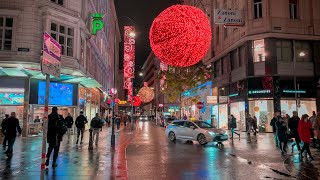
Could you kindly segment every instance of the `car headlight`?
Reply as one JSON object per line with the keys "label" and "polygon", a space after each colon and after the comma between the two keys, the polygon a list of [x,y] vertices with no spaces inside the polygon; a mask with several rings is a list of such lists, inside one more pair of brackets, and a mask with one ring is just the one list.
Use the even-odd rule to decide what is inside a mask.
{"label": "car headlight", "polygon": [[141,120],[142,120],[141,116],[140,119]]}
{"label": "car headlight", "polygon": [[214,136],[216,134],[214,132],[208,131],[209,135]]}

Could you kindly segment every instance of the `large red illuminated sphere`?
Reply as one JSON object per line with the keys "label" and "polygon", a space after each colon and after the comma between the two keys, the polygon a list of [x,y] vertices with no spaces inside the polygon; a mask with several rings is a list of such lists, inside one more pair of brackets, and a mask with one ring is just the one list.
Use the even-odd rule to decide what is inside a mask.
{"label": "large red illuminated sphere", "polygon": [[212,36],[210,23],[205,13],[201,10],[197,8],[192,6],[182,5],[175,5],[166,9],[157,16],[154,20],[149,33],[150,44],[152,49],[154,53],[162,62],[172,66],[176,66],[185,67],[193,65],[200,61],[205,55],[210,47]]}
{"label": "large red illuminated sphere", "polygon": [[139,90],[138,95],[141,101],[145,103],[147,103],[153,100],[154,98],[154,93],[153,89],[150,88],[145,86],[146,87],[143,87]]}

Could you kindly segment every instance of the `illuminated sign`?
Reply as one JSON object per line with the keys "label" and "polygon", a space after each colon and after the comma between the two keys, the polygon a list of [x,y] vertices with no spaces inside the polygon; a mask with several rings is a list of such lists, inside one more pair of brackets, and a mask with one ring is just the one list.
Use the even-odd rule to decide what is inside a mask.
{"label": "illuminated sign", "polygon": [[227,96],[231,97],[234,97],[239,96],[239,93],[235,93],[234,94],[230,94]]}
{"label": "illuminated sign", "polygon": [[219,103],[224,103],[228,102],[228,98],[230,97],[227,96],[219,96]]}
{"label": "illuminated sign", "polygon": [[93,17],[92,26],[92,35],[96,35],[98,30],[101,30],[104,26],[103,20],[102,17],[103,19],[103,14],[95,13],[97,14],[93,14],[92,17]]}
{"label": "illuminated sign", "polygon": [[127,104],[127,101],[123,100],[121,100],[117,102],[120,106],[121,105]]}
{"label": "illuminated sign", "polygon": [[218,102],[218,97],[216,96],[207,96],[207,103],[210,104],[217,104]]}
{"label": "illuminated sign", "polygon": [[24,99],[24,89],[22,88],[0,88],[0,105],[23,105]]}
{"label": "illuminated sign", "polygon": [[291,93],[289,94],[300,93],[305,94],[306,92],[306,90],[283,90],[283,93]]}
{"label": "illuminated sign", "polygon": [[249,89],[248,94],[262,94],[271,93],[271,91],[269,90],[250,90]]}
{"label": "illuminated sign", "polygon": [[132,88],[132,78],[134,78],[134,71],[135,61],[134,63],[135,57],[135,37],[131,34],[135,32],[135,30],[134,26],[124,26],[124,71],[124,89],[127,89],[128,91],[128,96],[127,101],[132,101],[132,95],[133,97]]}

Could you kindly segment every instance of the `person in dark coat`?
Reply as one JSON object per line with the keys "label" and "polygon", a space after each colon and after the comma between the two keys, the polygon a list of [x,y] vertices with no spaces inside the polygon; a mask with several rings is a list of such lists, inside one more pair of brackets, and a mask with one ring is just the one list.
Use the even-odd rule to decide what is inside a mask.
{"label": "person in dark coat", "polygon": [[294,140],[295,138],[295,143],[292,144],[292,151],[293,153],[293,149],[297,144],[297,149],[300,151],[301,150],[300,145],[301,140],[300,139],[298,130],[298,126],[300,119],[298,116],[298,115],[297,111],[293,111],[293,115],[290,119],[289,117],[288,126],[292,133]]}
{"label": "person in dark coat", "polygon": [[283,155],[284,154],[286,153],[287,138],[286,134],[287,128],[283,118],[279,117],[277,117],[278,119],[275,125],[276,125],[276,127],[278,139],[280,143],[279,146],[280,144],[280,149]]}
{"label": "person in dark coat", "polygon": [[236,118],[232,115],[230,115],[230,122],[231,134],[231,138],[229,139],[233,139],[233,134],[237,134],[239,137],[240,140],[240,134],[236,132],[235,131],[236,127],[237,128]]}
{"label": "person in dark coat", "polygon": [[253,118],[253,126],[254,134],[256,137],[258,127],[257,123],[257,119],[255,115]]}
{"label": "person in dark coat", "polygon": [[19,124],[19,120],[16,117],[16,113],[14,112],[12,112],[10,117],[6,120],[4,128],[2,128],[2,133],[4,133],[7,139],[8,143],[8,147],[5,153],[9,159],[10,158],[13,156],[13,146],[16,138],[17,132],[18,130],[20,136],[21,134],[21,129]]}
{"label": "person in dark coat", "polygon": [[311,137],[310,128],[312,127],[312,123],[311,122],[308,118],[309,116],[307,114],[303,114],[305,115],[302,115],[300,122],[299,120],[298,129],[299,135],[302,142],[304,143],[300,154],[303,159],[303,153],[305,149],[311,160],[315,160],[314,159],[311,154],[309,145],[311,141],[310,139]]}
{"label": "person in dark coat", "polygon": [[45,165],[48,166],[49,166],[49,162],[52,151],[54,150],[52,167],[57,167],[57,163],[56,162],[58,156],[60,145],[61,140],[62,142],[62,136],[57,133],[57,123],[60,118],[61,120],[61,116],[58,114],[58,110],[57,107],[53,107],[52,109],[52,113],[48,116],[48,122],[47,141],[48,145],[49,143],[48,150],[46,156],[46,161]]}
{"label": "person in dark coat", "polygon": [[65,119],[66,125],[68,129],[67,132],[68,141],[69,143],[72,127],[74,122],[73,118],[69,112],[67,116]]}
{"label": "person in dark coat", "polygon": [[77,128],[77,139],[76,143],[77,145],[79,141],[79,137],[81,133],[81,139],[80,144],[83,144],[83,135],[85,128],[85,124],[87,124],[88,123],[87,118],[83,115],[83,111],[80,111],[80,115],[76,118],[75,124]]}
{"label": "person in dark coat", "polygon": [[[1,124],[2,129],[6,128],[5,127],[6,122],[9,117],[9,114],[5,114],[5,118],[3,120]],[[6,136],[4,131],[3,134],[4,137],[3,142],[3,149],[5,149],[7,145],[7,141],[8,141]]]}
{"label": "person in dark coat", "polygon": [[277,113],[275,113],[272,120],[271,119],[270,126],[272,126],[274,138],[276,146],[279,147],[279,143],[280,144],[278,139],[276,127],[276,123],[278,119],[277,118]]}

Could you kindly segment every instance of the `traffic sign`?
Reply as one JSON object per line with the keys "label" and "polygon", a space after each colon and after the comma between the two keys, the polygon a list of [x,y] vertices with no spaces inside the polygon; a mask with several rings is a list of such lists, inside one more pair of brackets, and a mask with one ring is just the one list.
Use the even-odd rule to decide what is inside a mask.
{"label": "traffic sign", "polygon": [[198,109],[202,109],[204,105],[202,102],[198,102],[196,105]]}

